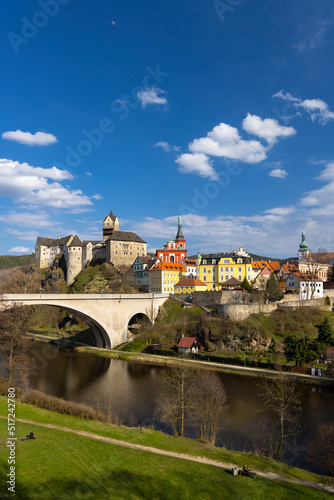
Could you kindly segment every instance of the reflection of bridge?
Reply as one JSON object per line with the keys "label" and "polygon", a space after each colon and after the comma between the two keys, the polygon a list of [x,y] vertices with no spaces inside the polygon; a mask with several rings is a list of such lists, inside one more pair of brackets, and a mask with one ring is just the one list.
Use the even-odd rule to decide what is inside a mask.
{"label": "reflection of bridge", "polygon": [[17,295],[10,294],[3,296],[1,303],[1,307],[9,308],[15,306],[24,305],[28,306],[39,305],[53,306],[65,309],[74,313],[86,323],[92,330],[96,338],[96,345],[100,347],[105,347],[110,348],[127,341],[128,329],[128,325],[136,322],[137,319],[146,318],[153,322],[159,311],[159,307],[168,299],[169,293],[163,294],[138,294],[120,295],[108,294],[104,295],[82,294],[25,294]]}

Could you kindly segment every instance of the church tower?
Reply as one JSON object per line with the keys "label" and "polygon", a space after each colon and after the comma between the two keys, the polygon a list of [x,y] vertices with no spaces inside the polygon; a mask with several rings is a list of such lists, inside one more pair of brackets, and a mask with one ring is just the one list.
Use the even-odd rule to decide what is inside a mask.
{"label": "church tower", "polygon": [[182,229],[182,219],[180,214],[178,217],[178,229],[177,234],[175,240],[176,243],[183,248],[185,248],[185,240]]}
{"label": "church tower", "polygon": [[103,241],[105,242],[114,232],[115,231],[119,231],[119,224],[118,217],[113,214],[112,210],[111,210],[108,216],[106,216],[103,222]]}
{"label": "church tower", "polygon": [[308,257],[309,249],[307,242],[306,244],[305,236],[305,232],[303,229],[302,234],[302,240],[299,246],[299,251],[298,249],[299,257],[299,262],[306,262]]}

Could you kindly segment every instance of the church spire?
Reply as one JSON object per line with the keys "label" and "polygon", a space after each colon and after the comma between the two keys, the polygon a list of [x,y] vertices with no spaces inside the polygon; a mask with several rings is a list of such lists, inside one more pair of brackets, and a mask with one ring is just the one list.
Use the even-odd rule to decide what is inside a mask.
{"label": "church spire", "polygon": [[178,229],[175,241],[185,241],[185,240],[182,229],[182,219],[180,214],[178,217]]}

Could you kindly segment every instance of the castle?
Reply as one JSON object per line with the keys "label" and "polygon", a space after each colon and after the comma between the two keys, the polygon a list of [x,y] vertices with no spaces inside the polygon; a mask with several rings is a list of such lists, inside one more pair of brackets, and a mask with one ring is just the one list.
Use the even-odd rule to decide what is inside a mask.
{"label": "castle", "polygon": [[57,260],[63,258],[66,266],[66,282],[71,285],[79,273],[93,261],[103,261],[118,267],[122,265],[128,266],[132,265],[137,256],[147,256],[147,243],[134,232],[128,231],[120,231],[118,217],[114,215],[112,211],[105,218],[103,222],[103,241],[97,241],[91,240],[83,241],[76,235],[71,235],[64,237],[55,239],[47,237],[38,237],[35,246],[35,257],[37,265],[41,268],[48,268],[53,266]]}

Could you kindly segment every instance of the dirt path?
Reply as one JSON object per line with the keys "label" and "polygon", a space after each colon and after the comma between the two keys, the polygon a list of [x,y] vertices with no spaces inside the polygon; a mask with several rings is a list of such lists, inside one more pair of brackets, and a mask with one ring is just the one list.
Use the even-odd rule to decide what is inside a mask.
{"label": "dirt path", "polygon": [[[75,434],[100,441],[123,447],[160,455],[162,455],[204,464],[225,469],[230,469],[236,464],[230,463],[226,463],[211,459],[198,456],[194,456],[170,451],[124,441],[111,438],[85,431],[81,431],[59,426],[58,425],[42,423],[26,419],[16,419],[16,421],[51,429],[54,429]],[[320,489],[322,488],[329,492],[334,494],[334,487],[330,486],[325,486],[311,481],[295,478],[291,478],[271,472],[257,472],[256,473],[258,477],[270,480],[286,482],[313,488]],[[0,418],[6,419],[8,417],[0,416]]]}

